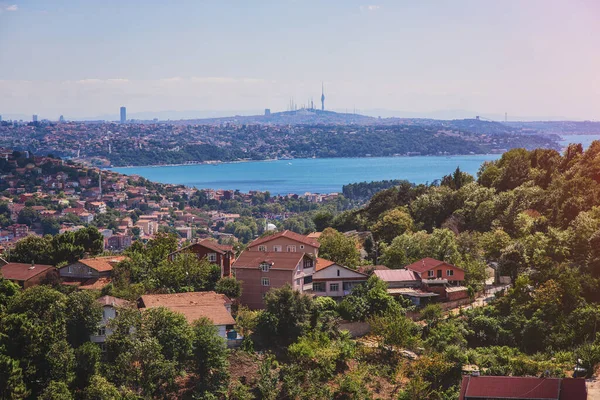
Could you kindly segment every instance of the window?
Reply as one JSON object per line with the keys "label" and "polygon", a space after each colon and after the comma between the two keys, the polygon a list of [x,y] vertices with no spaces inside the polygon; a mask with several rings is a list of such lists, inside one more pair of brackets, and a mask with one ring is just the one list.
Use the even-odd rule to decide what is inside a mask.
{"label": "window", "polygon": [[339,283],[331,283],[329,289],[330,287],[330,291],[335,292],[339,291]]}
{"label": "window", "polygon": [[338,268],[337,273],[338,278],[340,276],[340,272],[341,272]]}
{"label": "window", "polygon": [[263,245],[259,245],[261,246],[258,246],[258,251],[265,252],[267,251],[267,246]]}
{"label": "window", "polygon": [[454,275],[454,271],[450,269],[448,270],[447,271],[447,276],[452,276]]}
{"label": "window", "polygon": [[306,268],[312,268],[313,266],[313,260],[309,258],[305,258],[303,264],[304,264],[303,267]]}
{"label": "window", "polygon": [[313,282],[313,291],[316,292],[325,292],[325,283],[323,282]]}
{"label": "window", "polygon": [[215,253],[208,253],[207,255],[208,261],[212,262],[216,262],[217,260],[217,254]]}
{"label": "window", "polygon": [[106,344],[104,343],[99,343],[99,346],[101,350],[101,352],[104,352],[102,353],[106,352]]}
{"label": "window", "polygon": [[87,270],[88,274],[88,275],[92,275],[93,271],[91,267],[90,269],[88,266],[88,272]]}
{"label": "window", "polygon": [[289,252],[296,252],[296,246],[294,245],[288,245],[286,249],[288,253]]}
{"label": "window", "polygon": [[300,245],[300,249],[304,249],[304,245]]}
{"label": "window", "polygon": [[268,278],[264,278],[264,276],[261,280],[262,286],[270,286],[270,279]]}
{"label": "window", "polygon": [[68,273],[71,274],[72,272],[72,268],[69,264],[68,269]]}
{"label": "window", "polygon": [[273,251],[276,252],[281,252],[282,250],[282,246],[280,245],[276,245],[278,246],[273,246]]}
{"label": "window", "polygon": [[265,262],[264,262],[260,264],[260,268],[262,272],[269,272],[270,268],[271,267],[269,263]]}
{"label": "window", "polygon": [[434,272],[433,270],[429,270],[428,273],[428,277],[434,277]]}
{"label": "window", "polygon": [[106,329],[105,327],[101,327],[98,329],[97,336],[105,336],[106,334]]}

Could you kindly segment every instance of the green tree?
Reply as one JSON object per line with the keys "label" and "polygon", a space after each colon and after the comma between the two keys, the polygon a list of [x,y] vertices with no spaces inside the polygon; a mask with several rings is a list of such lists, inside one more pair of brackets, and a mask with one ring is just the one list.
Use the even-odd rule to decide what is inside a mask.
{"label": "green tree", "polygon": [[117,388],[102,376],[100,375],[93,375],[90,379],[89,385],[83,390],[82,397],[83,400],[119,400],[124,399],[119,392]]}
{"label": "green tree", "polygon": [[66,316],[67,338],[69,342],[73,347],[77,347],[89,340],[89,336],[96,332],[100,321],[102,317],[102,307],[95,299],[94,295],[87,291],[77,291],[68,295],[66,301]]}
{"label": "green tree", "polygon": [[328,259],[342,265],[352,268],[356,267],[360,261],[360,254],[355,240],[331,228],[327,228],[323,232],[319,239],[320,244],[319,255],[324,258]]}
{"label": "green tree", "polygon": [[88,342],[82,345],[75,350],[75,386],[81,389],[87,386],[91,381],[92,377],[96,375],[98,372],[101,356],[101,352],[100,348],[96,343]]}
{"label": "green tree", "polygon": [[102,253],[104,246],[104,238],[97,228],[91,226],[86,228],[75,231],[75,245],[83,247],[84,251],[88,254],[92,256]]}
{"label": "green tree", "polygon": [[68,386],[65,382],[59,381],[51,381],[41,394],[39,398],[41,400],[72,400],[73,398]]}
{"label": "green tree", "polygon": [[377,241],[382,241],[389,243],[396,237],[403,234],[408,231],[408,232],[412,231],[414,227],[414,223],[408,211],[405,207],[398,207],[384,213],[378,221],[373,225],[371,229]]}
{"label": "green tree", "polygon": [[173,312],[166,308],[160,307],[147,309],[142,316],[142,323],[144,328],[148,330],[148,334],[159,342],[163,356],[168,360],[177,362],[180,366],[187,360],[191,353],[192,349],[193,332],[183,314]]}
{"label": "green tree", "polygon": [[229,380],[228,363],[227,357],[228,353],[224,339],[219,336],[218,331],[211,321],[205,318],[202,318],[194,322],[193,327],[193,361],[194,369],[198,377],[196,388],[196,393],[201,396],[210,393],[214,395],[224,395],[227,389]]}
{"label": "green tree", "polygon": [[215,291],[222,294],[226,295],[229,299],[236,299],[240,297],[242,292],[241,282],[233,277],[224,277],[218,280],[215,286]]}
{"label": "green tree", "polygon": [[269,290],[265,297],[265,309],[260,315],[257,330],[263,340],[267,342],[274,341],[293,342],[308,328],[313,308],[312,298],[293,290],[289,284],[283,287]]}
{"label": "green tree", "polygon": [[28,391],[24,381],[23,371],[18,361],[10,358],[0,353],[0,398],[5,399],[10,399],[19,400],[27,398],[30,392]]}

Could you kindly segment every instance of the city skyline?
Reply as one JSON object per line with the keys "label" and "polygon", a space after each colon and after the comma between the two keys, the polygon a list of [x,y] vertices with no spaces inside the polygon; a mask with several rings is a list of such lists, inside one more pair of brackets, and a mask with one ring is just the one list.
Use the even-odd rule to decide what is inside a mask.
{"label": "city skyline", "polygon": [[568,2],[532,0],[526,3],[512,0],[492,5],[470,0],[443,4],[426,1],[415,4],[398,4],[392,0],[369,3],[356,1],[256,2],[250,5],[239,1],[226,5],[210,2],[175,1],[168,4],[156,1],[107,2],[102,7],[84,2],[0,1],[0,113],[5,116],[38,114],[41,119],[57,119],[60,114],[71,120],[113,115],[118,121],[118,107],[126,105],[133,119],[136,113],[177,114],[189,110],[214,114],[261,113],[265,108],[283,112],[290,99],[319,99],[319,84],[324,81],[327,91],[327,109],[340,111],[358,109],[375,116],[377,110],[424,116],[439,111],[464,110],[466,115],[503,115],[507,112],[510,118],[528,117],[600,120],[600,57],[595,50],[600,29],[595,22],[600,14],[600,5],[590,0]]}

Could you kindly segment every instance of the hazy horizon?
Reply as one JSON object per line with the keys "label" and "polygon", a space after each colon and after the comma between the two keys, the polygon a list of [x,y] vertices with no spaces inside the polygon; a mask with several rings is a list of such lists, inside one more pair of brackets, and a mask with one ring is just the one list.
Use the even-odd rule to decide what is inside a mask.
{"label": "hazy horizon", "polygon": [[74,1],[0,0],[0,114],[6,119],[15,114],[30,119],[32,113],[54,121],[60,114],[71,120],[105,116],[116,119],[120,105],[127,106],[129,118],[145,114],[221,113],[240,112],[284,111],[292,97],[299,106],[311,102],[320,107],[321,81],[325,84],[326,109],[338,111],[349,110],[377,117],[377,111],[411,117],[434,115],[503,116],[506,111],[510,120],[542,119],[600,120],[600,55],[598,51],[600,4],[592,0],[545,0],[490,2],[465,0],[449,3],[422,1],[410,5],[391,0],[276,1],[241,2],[132,0],[125,3],[114,0],[96,3]]}

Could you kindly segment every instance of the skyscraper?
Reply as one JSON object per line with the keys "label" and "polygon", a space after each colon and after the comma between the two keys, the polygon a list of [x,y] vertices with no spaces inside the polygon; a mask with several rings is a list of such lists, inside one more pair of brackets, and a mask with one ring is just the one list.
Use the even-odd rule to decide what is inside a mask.
{"label": "skyscraper", "polygon": [[120,123],[122,124],[126,123],[127,120],[126,115],[126,107],[121,107],[120,110]]}
{"label": "skyscraper", "polygon": [[325,100],[324,91],[324,86],[322,82],[322,94],[321,99],[322,107],[322,111],[324,111],[324,104]]}
{"label": "skyscraper", "polygon": [[38,115],[34,114],[32,117],[33,122],[38,122]]}

